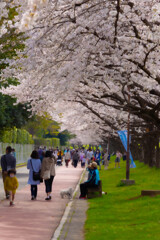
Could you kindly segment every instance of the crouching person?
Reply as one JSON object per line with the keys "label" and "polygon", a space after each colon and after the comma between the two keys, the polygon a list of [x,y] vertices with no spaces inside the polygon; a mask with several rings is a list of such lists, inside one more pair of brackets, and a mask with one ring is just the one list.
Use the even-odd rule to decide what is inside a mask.
{"label": "crouching person", "polygon": [[10,206],[14,205],[14,200],[17,187],[18,189],[19,184],[17,179],[15,175],[16,175],[16,171],[13,169],[12,169],[8,171],[8,175],[5,180],[4,184],[5,188],[7,191],[8,193],[9,191]]}
{"label": "crouching person", "polygon": [[88,170],[89,170],[89,176],[87,181],[81,184],[80,185],[80,197],[78,198],[83,199],[85,199],[88,192],[88,187],[93,187],[98,186],[98,183],[100,179],[99,176],[99,172],[97,168],[97,164],[96,162],[92,162]]}

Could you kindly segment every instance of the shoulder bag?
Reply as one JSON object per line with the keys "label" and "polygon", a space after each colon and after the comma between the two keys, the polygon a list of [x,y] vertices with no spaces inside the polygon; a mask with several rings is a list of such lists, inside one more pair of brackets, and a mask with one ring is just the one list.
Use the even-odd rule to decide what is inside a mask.
{"label": "shoulder bag", "polygon": [[35,172],[33,168],[32,161],[33,160],[30,160],[32,169],[33,171],[33,180],[36,181],[41,181],[41,175],[40,177],[41,173],[41,170],[38,171],[40,172]]}

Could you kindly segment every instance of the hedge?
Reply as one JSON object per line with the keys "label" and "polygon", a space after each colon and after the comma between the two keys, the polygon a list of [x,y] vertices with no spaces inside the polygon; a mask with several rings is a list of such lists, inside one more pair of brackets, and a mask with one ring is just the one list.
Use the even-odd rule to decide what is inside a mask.
{"label": "hedge", "polygon": [[34,139],[34,142],[36,146],[40,146],[55,147],[60,147],[60,139],[58,138],[36,138],[38,139]]}
{"label": "hedge", "polygon": [[18,129],[15,127],[12,129],[10,129],[1,131],[0,136],[0,141],[4,143],[11,143],[28,144],[33,144],[34,142],[32,138],[32,135],[27,132],[26,130],[22,129]]}

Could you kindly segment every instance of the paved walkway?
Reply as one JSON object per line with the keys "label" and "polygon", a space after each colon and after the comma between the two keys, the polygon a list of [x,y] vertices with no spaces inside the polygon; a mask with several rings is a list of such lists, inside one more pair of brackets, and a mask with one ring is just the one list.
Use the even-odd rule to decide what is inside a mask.
{"label": "paved walkway", "polygon": [[[84,240],[84,225],[86,218],[86,212],[88,208],[88,204],[87,200],[85,200],[79,199],[79,194],[80,196],[79,188],[78,191],[74,199],[73,200],[69,214],[65,223],[63,227],[63,229],[59,238],[59,240]],[[86,173],[83,179],[84,181],[87,177],[87,173]]]}
{"label": "paved walkway", "polygon": [[[76,169],[71,166],[69,168],[61,167],[57,167],[56,172],[56,176],[53,185],[53,196],[51,201],[45,201],[45,191],[44,184],[41,184],[38,188],[38,196],[36,201],[30,201],[30,186],[26,185],[26,180],[28,176],[28,172],[25,167],[18,169],[18,173],[17,176],[20,183],[20,187],[16,194],[15,207],[9,207],[9,202],[6,200],[1,200],[0,205],[0,240],[6,240],[10,239],[17,240],[50,240],[52,237],[62,217],[67,204],[70,201],[67,199],[61,199],[59,193],[61,189],[70,187],[75,188],[79,180],[83,170],[78,166]],[[2,195],[2,187],[0,193],[0,198]]]}

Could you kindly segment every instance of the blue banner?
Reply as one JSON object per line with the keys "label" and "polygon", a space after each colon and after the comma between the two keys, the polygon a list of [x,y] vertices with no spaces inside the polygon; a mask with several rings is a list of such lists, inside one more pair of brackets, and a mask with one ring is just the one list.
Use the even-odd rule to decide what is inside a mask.
{"label": "blue banner", "polygon": [[[123,130],[125,131],[118,131],[118,134],[126,151],[127,153],[127,130]],[[133,168],[137,167],[136,166],[136,163],[135,165],[131,152],[129,152],[129,156],[131,161],[130,167]],[[131,144],[131,140],[130,138],[130,142]]]}

